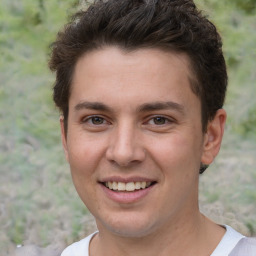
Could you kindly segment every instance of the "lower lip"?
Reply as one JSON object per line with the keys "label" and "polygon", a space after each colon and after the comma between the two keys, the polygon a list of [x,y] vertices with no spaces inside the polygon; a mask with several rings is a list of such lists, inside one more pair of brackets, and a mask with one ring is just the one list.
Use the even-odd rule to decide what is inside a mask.
{"label": "lower lip", "polygon": [[102,184],[100,184],[104,192],[107,196],[107,197],[116,202],[119,203],[125,204],[132,203],[136,202],[142,199],[147,196],[150,191],[152,190],[155,185],[153,185],[147,188],[133,191],[131,192],[121,191],[117,191],[111,190],[106,187]]}

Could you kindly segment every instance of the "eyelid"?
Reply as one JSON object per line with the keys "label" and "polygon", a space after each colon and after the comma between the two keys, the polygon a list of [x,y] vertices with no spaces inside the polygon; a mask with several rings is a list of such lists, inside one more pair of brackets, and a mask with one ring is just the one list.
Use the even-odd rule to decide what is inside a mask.
{"label": "eyelid", "polygon": [[[151,116],[148,117],[145,123],[149,123],[149,121],[153,120],[155,118],[161,118],[165,119],[167,123],[163,124],[162,123],[162,126],[168,124],[169,123],[174,123],[176,120],[173,118],[168,116],[162,115],[156,115],[158,114]],[[161,125],[159,125],[157,126],[161,126]],[[156,125],[155,123],[154,125]]]}
{"label": "eyelid", "polygon": [[89,123],[88,121],[93,119],[91,118],[97,118],[95,117],[102,118],[104,122],[103,124],[98,124],[98,125],[91,123],[91,125],[100,126],[100,125],[104,125],[110,123],[104,116],[95,114],[96,115],[89,115],[87,116],[82,118],[81,121],[82,124]]}

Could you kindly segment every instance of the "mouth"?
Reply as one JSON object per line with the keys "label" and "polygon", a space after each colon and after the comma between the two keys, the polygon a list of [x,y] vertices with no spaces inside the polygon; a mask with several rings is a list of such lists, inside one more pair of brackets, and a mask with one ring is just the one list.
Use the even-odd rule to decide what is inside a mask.
{"label": "mouth", "polygon": [[113,191],[128,192],[132,192],[140,190],[143,190],[152,186],[155,184],[156,184],[156,182],[142,181],[130,182],[124,183],[126,182],[111,181],[107,181],[109,182],[103,182],[102,184],[107,188]]}

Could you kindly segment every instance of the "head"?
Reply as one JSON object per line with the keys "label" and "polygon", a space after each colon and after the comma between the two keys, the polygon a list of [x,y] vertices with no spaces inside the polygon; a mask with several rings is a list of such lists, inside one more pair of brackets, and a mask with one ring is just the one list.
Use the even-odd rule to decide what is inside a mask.
{"label": "head", "polygon": [[54,88],[54,101],[64,115],[61,121],[63,145],[71,170],[73,181],[82,200],[95,217],[100,230],[107,230],[123,236],[141,236],[173,224],[186,218],[186,223],[193,223],[198,213],[198,171],[201,163],[210,164],[219,151],[225,120],[225,111],[221,109],[224,101],[227,80],[225,64],[221,48],[221,41],[214,25],[201,15],[192,1],[184,0],[171,1],[164,0],[152,1],[133,0],[127,1],[109,0],[97,1],[86,10],[76,14],[73,19],[58,36],[54,44],[50,65],[51,69],[56,72],[56,80]]}

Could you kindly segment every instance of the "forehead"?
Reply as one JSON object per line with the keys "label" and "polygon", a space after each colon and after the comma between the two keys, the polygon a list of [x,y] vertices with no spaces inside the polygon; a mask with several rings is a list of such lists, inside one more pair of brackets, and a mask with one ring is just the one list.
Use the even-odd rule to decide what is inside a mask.
{"label": "forehead", "polygon": [[156,49],[142,49],[131,51],[125,51],[117,47],[107,47],[102,49],[92,51],[83,55],[78,61],[75,67],[71,90],[70,104],[74,101],[85,100],[101,101],[108,100],[116,94],[115,101],[119,99],[124,103],[129,100],[135,100],[144,103],[161,100],[170,101],[178,100],[178,98],[190,98],[193,93],[191,89],[191,81],[193,77],[191,71],[189,58],[186,54],[178,53]]}
{"label": "forehead", "polygon": [[[139,64],[150,71],[154,67],[154,72],[164,72],[168,69],[172,69],[174,65],[177,66],[183,66],[183,72],[190,78],[195,78],[193,73],[190,59],[186,53],[178,52],[171,50],[155,48],[140,48],[132,50],[123,49],[117,46],[107,46],[97,49],[87,52],[80,57],[77,62],[75,66],[75,76],[83,65],[87,65],[89,64],[92,69],[103,67],[109,67],[117,69],[126,66],[127,71],[130,71],[127,69],[135,64]],[[166,64],[170,64],[172,62],[172,66],[166,66]]]}

